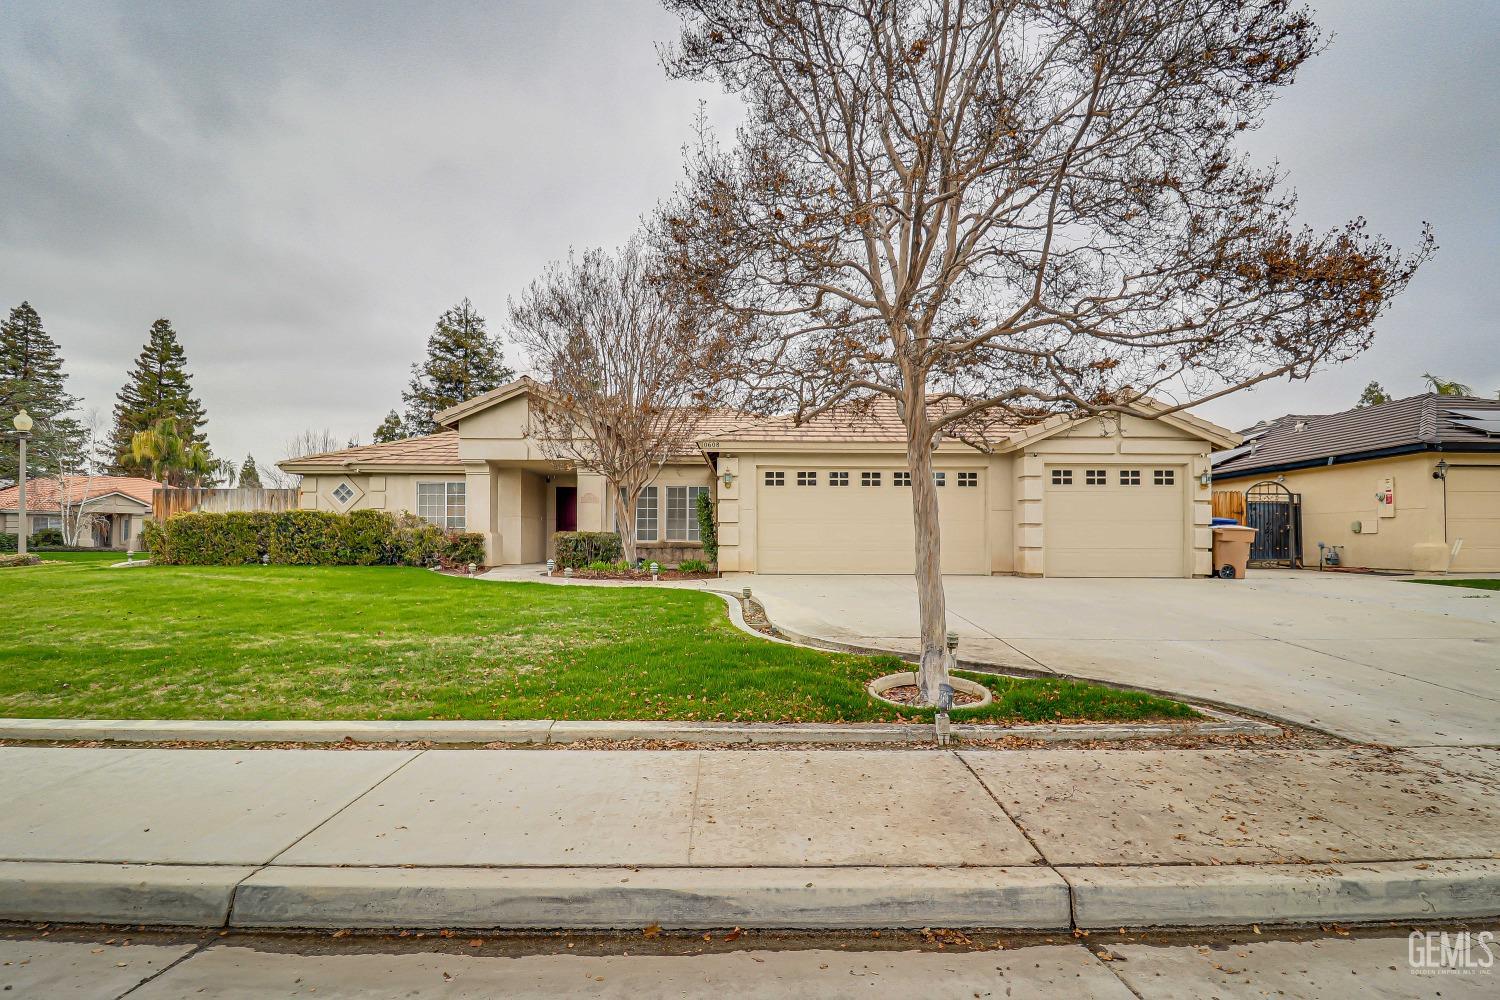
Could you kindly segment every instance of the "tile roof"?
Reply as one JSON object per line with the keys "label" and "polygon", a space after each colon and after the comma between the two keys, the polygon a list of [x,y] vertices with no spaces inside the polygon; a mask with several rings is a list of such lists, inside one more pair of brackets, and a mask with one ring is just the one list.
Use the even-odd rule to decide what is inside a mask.
{"label": "tile roof", "polygon": [[[893,398],[882,396],[874,399],[844,404],[797,424],[793,415],[781,415],[764,418],[738,427],[726,427],[702,438],[727,443],[785,443],[808,442],[853,443],[905,443],[906,433]],[[1028,426],[991,416],[982,419],[982,425],[974,428],[975,433],[991,443],[1004,441]],[[946,405],[957,406],[957,401]]]}
{"label": "tile roof", "polygon": [[278,465],[286,467],[318,466],[332,468],[366,465],[416,465],[455,466],[460,464],[457,431],[444,431],[435,434],[408,438],[386,443],[365,445],[286,460]]}
{"label": "tile roof", "polygon": [[1471,448],[1500,450],[1500,400],[1428,394],[1322,415],[1285,415],[1244,431],[1245,445],[1219,455],[1213,470],[1216,476],[1248,474],[1261,469],[1276,468],[1397,448],[1459,450]]}
{"label": "tile roof", "polygon": [[[77,503],[87,499],[94,499],[114,493],[123,494],[149,507],[152,503],[152,492],[165,484],[142,477],[65,476],[60,483],[58,478],[27,479],[27,507],[29,512],[41,513],[60,512],[59,496],[63,497],[68,503]],[[13,511],[18,508],[18,487],[14,485],[0,490],[0,510]]]}

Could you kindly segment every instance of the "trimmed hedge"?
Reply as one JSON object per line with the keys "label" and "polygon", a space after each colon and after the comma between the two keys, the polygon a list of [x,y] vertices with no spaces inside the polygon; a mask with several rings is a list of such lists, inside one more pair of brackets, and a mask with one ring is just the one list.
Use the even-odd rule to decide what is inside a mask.
{"label": "trimmed hedge", "polygon": [[239,565],[263,562],[287,565],[374,565],[457,566],[484,562],[484,538],[478,533],[446,533],[411,513],[396,517],[379,510],[359,510],[346,514],[309,510],[278,512],[188,513],[174,515],[163,524],[148,520],[140,538],[155,563],[186,565]]}
{"label": "trimmed hedge", "polygon": [[578,569],[597,562],[612,563],[619,562],[623,557],[623,547],[619,534],[615,532],[595,532],[573,531],[569,532],[557,532],[553,535],[557,566],[565,568],[570,567]]}
{"label": "trimmed hedge", "polygon": [[[35,549],[45,547],[60,548],[64,546],[64,538],[61,529],[53,528],[45,528],[34,531],[28,538],[28,549]],[[18,548],[18,540],[17,533],[0,533],[0,552],[16,552]]]}

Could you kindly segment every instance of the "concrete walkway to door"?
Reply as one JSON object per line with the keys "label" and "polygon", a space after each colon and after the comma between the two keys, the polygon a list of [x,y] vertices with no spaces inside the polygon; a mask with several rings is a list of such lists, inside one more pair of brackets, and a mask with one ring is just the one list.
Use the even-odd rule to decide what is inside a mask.
{"label": "concrete walkway to door", "polygon": [[[1500,745],[1500,593],[1466,588],[1427,586],[1391,578],[1327,573],[1253,570],[1248,580],[1025,579],[1008,577],[947,577],[949,628],[960,633],[960,659],[1135,685],[1244,707],[1355,739],[1404,746]],[[748,583],[776,625],[802,636],[905,652],[916,649],[917,613],[913,580],[895,576],[759,576],[723,581],[736,588]]]}

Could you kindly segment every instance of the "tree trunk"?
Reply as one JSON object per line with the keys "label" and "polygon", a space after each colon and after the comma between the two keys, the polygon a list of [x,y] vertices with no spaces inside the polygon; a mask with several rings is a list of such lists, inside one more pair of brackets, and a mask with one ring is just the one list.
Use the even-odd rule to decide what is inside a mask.
{"label": "tree trunk", "polygon": [[946,609],[940,562],[940,525],[937,488],[934,483],[932,461],[932,440],[926,429],[927,421],[924,385],[908,389],[906,399],[907,458],[910,471],[916,558],[915,578],[919,608],[921,656],[917,679],[922,704],[947,708],[951,704],[950,670],[953,659],[946,646]]}
{"label": "tree trunk", "polygon": [[615,487],[612,491],[614,497],[616,530],[621,539],[622,553],[625,560],[633,565],[636,560],[636,536],[634,522],[634,514],[640,488],[631,489],[622,485]]}

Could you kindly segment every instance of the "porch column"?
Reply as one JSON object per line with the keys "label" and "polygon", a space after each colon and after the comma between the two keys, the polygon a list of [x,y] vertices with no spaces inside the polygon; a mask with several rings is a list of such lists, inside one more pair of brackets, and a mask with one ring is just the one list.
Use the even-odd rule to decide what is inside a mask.
{"label": "porch column", "polygon": [[493,473],[488,464],[482,463],[465,463],[465,493],[467,530],[484,535],[485,563],[492,566],[502,564],[501,543],[496,515],[495,490]]}

